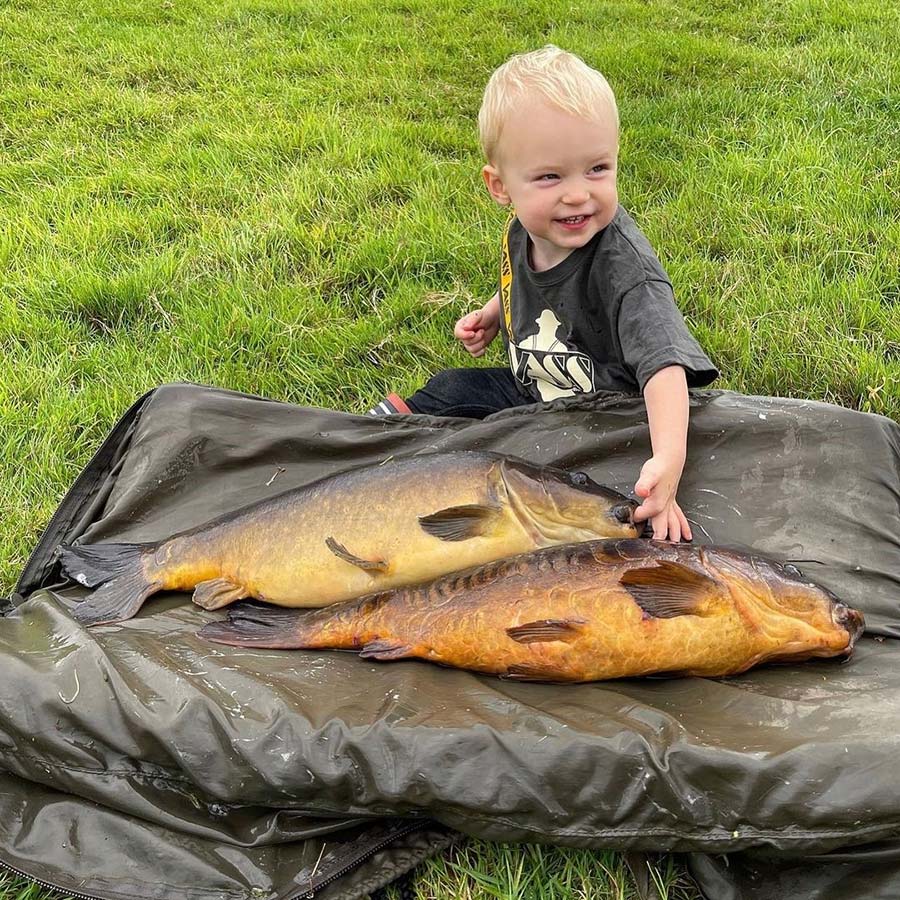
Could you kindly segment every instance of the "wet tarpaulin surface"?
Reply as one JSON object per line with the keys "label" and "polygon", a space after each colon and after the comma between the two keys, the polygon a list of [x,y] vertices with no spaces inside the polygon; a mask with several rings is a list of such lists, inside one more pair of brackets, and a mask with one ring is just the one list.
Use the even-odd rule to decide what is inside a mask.
{"label": "wet tarpaulin surface", "polygon": [[[678,496],[700,542],[749,547],[796,565],[867,615],[869,631],[849,664],[819,661],[721,679],[631,680],[585,685],[516,684],[412,660],[382,664],[335,652],[242,650],[208,643],[195,636],[201,624],[222,616],[193,607],[185,594],[151,598],[136,620],[87,630],[74,623],[69,610],[85,590],[61,585],[51,552],[60,541],[156,540],[258,499],[358,465],[451,449],[485,449],[586,471],[597,480],[628,493],[650,449],[644,407],[638,399],[610,396],[504,412],[481,422],[415,416],[384,420],[281,404],[214,389],[173,384],[137,403],[65,499],[19,583],[20,603],[0,624],[0,764],[6,780],[0,859],[36,878],[97,896],[360,896],[450,840],[454,831],[496,840],[542,841],[571,846],[686,852],[708,897],[763,898],[778,878],[791,880],[791,897],[826,900],[867,860],[877,859],[885,897],[900,894],[900,869],[890,848],[900,837],[900,781],[895,774],[900,726],[900,481],[900,428],[888,419],[816,403],[697,391],[692,398],[690,457]],[[64,809],[73,831],[36,826],[55,803]]]}

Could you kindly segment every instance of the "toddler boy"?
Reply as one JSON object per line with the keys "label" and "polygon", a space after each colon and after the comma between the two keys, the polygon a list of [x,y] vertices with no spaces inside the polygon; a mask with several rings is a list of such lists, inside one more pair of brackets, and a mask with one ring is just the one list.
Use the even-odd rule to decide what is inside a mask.
{"label": "toddler boy", "polygon": [[634,520],[650,520],[655,539],[691,539],[691,529],[675,498],[685,461],[688,417],[688,388],[709,384],[719,373],[687,329],[674,300],[671,284],[650,244],[618,201],[616,182],[619,124],[616,100],[604,77],[575,56],[552,46],[513,57],[494,72],[487,85],[478,119],[481,144],[487,161],[481,174],[496,203],[514,208],[503,234],[499,291],[482,307],[457,321],[454,334],[475,358],[500,333],[507,351],[510,367],[452,369],[439,372],[405,402],[392,394],[371,413],[409,412],[482,418],[501,409],[602,390],[644,394],[653,455],[642,467],[634,492],[643,500]]}

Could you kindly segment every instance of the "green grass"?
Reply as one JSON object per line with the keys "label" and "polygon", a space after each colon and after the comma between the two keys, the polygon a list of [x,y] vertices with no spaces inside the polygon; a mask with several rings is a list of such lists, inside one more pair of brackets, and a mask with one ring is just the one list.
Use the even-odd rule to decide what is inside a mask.
{"label": "green grass", "polygon": [[[751,393],[814,398],[900,418],[900,167],[900,60],[897,5],[865,0],[788,0],[779,4],[712,0],[525,0],[515,5],[489,0],[289,0],[0,0],[0,494],[3,498],[0,589],[9,590],[57,502],[119,415],[139,394],[164,381],[191,380],[308,404],[362,410],[387,391],[410,392],[438,367],[473,364],[450,337],[456,317],[494,292],[502,213],[482,187],[474,122],[486,78],[507,55],[553,42],[579,53],[606,74],[617,93],[623,124],[619,194],[659,251],[691,327],[724,373],[717,386]],[[477,845],[426,867],[419,888],[422,897],[629,897],[622,863],[610,855]],[[0,886],[0,900],[38,896],[14,881]],[[503,364],[496,346],[485,361]]]}

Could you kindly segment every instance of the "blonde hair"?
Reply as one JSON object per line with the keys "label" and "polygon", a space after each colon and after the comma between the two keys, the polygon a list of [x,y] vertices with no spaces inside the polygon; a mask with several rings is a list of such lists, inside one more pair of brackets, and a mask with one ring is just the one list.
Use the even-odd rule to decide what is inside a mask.
{"label": "blonde hair", "polygon": [[511,110],[526,96],[535,94],[562,110],[587,118],[598,118],[604,103],[613,116],[617,132],[619,125],[618,109],[613,91],[602,74],[589,66],[579,57],[550,44],[538,50],[513,56],[493,72],[486,87],[478,117],[479,139],[485,156],[489,162],[494,162],[501,133]]}

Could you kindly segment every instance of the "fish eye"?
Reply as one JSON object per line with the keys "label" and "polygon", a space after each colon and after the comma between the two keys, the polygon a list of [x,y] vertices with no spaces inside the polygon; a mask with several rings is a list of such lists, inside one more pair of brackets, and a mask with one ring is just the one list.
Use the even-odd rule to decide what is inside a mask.
{"label": "fish eye", "polygon": [[585,472],[575,472],[570,475],[570,480],[573,485],[580,486],[586,486],[591,481]]}
{"label": "fish eye", "polygon": [[784,573],[789,576],[793,578],[801,579],[803,576],[801,571],[795,566],[791,564],[786,564],[784,567]]}

